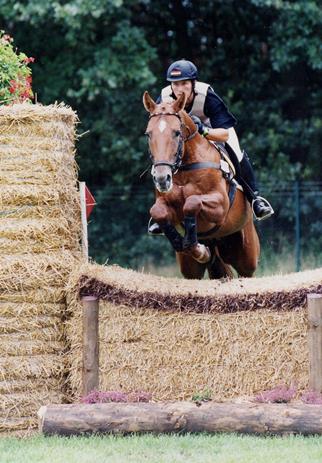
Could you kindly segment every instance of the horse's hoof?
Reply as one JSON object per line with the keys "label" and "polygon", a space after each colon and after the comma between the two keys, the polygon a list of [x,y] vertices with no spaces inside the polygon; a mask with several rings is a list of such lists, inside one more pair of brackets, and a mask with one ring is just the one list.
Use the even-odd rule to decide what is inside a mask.
{"label": "horse's hoof", "polygon": [[197,244],[196,249],[199,255],[195,256],[193,256],[197,262],[204,264],[209,262],[211,259],[211,254],[210,249],[206,246],[201,244]]}

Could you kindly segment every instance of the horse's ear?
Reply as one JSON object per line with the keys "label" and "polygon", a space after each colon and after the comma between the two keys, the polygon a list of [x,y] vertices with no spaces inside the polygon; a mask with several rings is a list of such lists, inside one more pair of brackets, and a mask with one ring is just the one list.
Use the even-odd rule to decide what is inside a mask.
{"label": "horse's ear", "polygon": [[152,113],[155,109],[157,105],[156,104],[147,91],[145,91],[143,95],[143,103],[145,108],[147,112]]}
{"label": "horse's ear", "polygon": [[175,112],[177,112],[182,111],[180,110],[184,109],[186,102],[186,96],[183,92],[178,99],[174,101],[173,108]]}

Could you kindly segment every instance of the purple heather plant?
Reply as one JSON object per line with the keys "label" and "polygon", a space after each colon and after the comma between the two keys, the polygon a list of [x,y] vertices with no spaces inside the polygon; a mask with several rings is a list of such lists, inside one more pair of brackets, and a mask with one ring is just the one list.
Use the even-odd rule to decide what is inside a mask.
{"label": "purple heather plant", "polygon": [[303,393],[301,397],[302,402],[306,403],[307,404],[315,404],[319,405],[322,404],[322,394],[318,392],[314,391],[308,391],[304,393]]}
{"label": "purple heather plant", "polygon": [[81,402],[87,404],[117,402],[115,403],[138,402],[148,402],[152,399],[152,394],[147,392],[139,391],[128,393],[116,391],[91,391],[88,395],[81,398]]}
{"label": "purple heather plant", "polygon": [[270,390],[267,390],[255,396],[255,401],[261,403],[288,403],[295,397],[297,390],[295,386],[280,385]]}

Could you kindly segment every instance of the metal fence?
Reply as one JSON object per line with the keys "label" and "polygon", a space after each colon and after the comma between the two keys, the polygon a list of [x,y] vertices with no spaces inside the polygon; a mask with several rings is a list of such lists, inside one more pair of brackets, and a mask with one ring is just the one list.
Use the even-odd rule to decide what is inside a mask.
{"label": "metal fence", "polygon": [[[283,272],[283,273],[322,266],[322,182],[290,182],[277,184],[273,183],[261,184],[261,194],[270,201],[275,211],[274,215],[268,219],[256,223],[261,243],[261,261],[257,274],[261,275]],[[170,247],[166,240],[148,237],[146,232],[149,215],[149,209],[154,201],[154,196],[152,183],[147,183],[130,190],[114,188],[105,190],[104,198],[97,197],[98,205],[89,228],[91,256],[101,262],[107,261],[134,268],[140,268],[148,262],[157,267],[170,263],[173,259]],[[108,219],[102,222],[102,217]],[[159,240],[156,245],[155,239]]]}
{"label": "metal fence", "polygon": [[274,216],[256,225],[260,236],[263,252],[267,254],[271,251],[280,262],[281,255],[284,260],[288,260],[289,270],[298,271],[304,268],[322,266],[322,182],[304,182],[297,181],[280,184],[262,184],[261,191],[271,202],[275,211]]}

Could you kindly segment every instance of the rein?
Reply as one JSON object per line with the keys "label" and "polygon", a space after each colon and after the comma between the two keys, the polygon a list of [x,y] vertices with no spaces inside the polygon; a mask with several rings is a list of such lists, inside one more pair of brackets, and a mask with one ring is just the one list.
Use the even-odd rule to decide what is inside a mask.
{"label": "rein", "polygon": [[198,129],[197,129],[187,137],[184,139],[183,132],[184,127],[189,128],[183,123],[179,113],[175,112],[159,112],[150,115],[149,120],[153,117],[162,116],[174,116],[178,118],[180,122],[180,136],[177,150],[175,154],[175,162],[171,163],[167,161],[161,161],[154,163],[152,153],[149,147],[149,155],[152,162],[152,168],[159,166],[166,166],[170,167],[174,175],[179,171],[188,171],[202,169],[209,169],[209,168],[222,171],[225,177],[230,177],[230,171],[228,163],[222,159],[219,163],[211,162],[198,162],[187,164],[182,164],[183,150],[183,144],[188,141],[192,139],[198,133]]}
{"label": "rein", "polygon": [[180,122],[180,129],[179,140],[177,150],[175,154],[175,159],[174,163],[166,161],[161,161],[154,163],[153,160],[153,156],[149,147],[149,155],[152,162],[152,167],[154,168],[158,166],[166,166],[170,167],[173,173],[174,174],[181,170],[182,164],[183,151],[183,147],[184,143],[190,140],[198,133],[198,128],[185,139],[183,135],[183,130],[185,126],[190,131],[188,127],[184,124],[178,112],[159,112],[150,115],[149,120],[153,117],[162,116],[174,116],[178,118]]}

